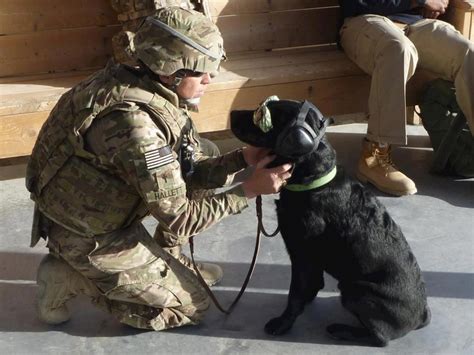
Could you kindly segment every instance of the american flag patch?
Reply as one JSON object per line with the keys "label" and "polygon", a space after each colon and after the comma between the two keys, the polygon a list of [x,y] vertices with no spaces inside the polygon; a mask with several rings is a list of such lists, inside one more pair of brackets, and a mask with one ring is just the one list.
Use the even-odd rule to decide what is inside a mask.
{"label": "american flag patch", "polygon": [[172,153],[170,146],[166,146],[161,148],[149,151],[145,153],[145,159],[146,165],[148,170],[152,170],[165,165],[169,164],[175,160]]}

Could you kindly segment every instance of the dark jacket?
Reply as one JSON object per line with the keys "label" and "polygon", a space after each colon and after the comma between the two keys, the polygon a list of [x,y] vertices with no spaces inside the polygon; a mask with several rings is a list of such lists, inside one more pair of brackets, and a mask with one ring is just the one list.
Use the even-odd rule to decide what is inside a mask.
{"label": "dark jacket", "polygon": [[395,21],[411,24],[421,19],[421,17],[418,13],[419,9],[411,9],[411,0],[338,0],[342,10],[343,18],[356,16],[366,14],[375,14],[385,16]]}

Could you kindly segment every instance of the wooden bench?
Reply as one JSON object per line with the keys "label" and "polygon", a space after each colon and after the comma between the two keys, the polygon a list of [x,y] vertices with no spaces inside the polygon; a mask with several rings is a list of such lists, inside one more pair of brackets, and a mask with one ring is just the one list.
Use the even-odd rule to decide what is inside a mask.
{"label": "wooden bench", "polygon": [[[228,115],[231,109],[253,108],[267,96],[275,94],[283,98],[308,99],[316,103],[326,115],[339,115],[366,111],[370,78],[351,62],[336,48],[337,26],[340,11],[336,0],[207,0],[206,13],[215,21],[223,33],[228,60],[222,64],[221,74],[213,81],[202,100],[200,112],[193,117],[199,130],[209,137],[229,129]],[[20,0],[0,3],[0,103],[0,163],[6,159],[29,155],[41,126],[61,94],[85,77],[105,64],[112,54],[111,37],[121,29],[108,0],[71,0],[66,3],[59,0]],[[451,0],[451,5],[446,18],[469,38],[474,39],[474,2],[470,0]],[[420,71],[408,84],[408,105],[414,105],[424,82],[431,76]]]}

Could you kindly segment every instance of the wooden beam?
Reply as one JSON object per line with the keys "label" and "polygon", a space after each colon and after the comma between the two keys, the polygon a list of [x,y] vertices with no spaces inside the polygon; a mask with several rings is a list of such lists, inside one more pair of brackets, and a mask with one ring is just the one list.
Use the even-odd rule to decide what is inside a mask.
{"label": "wooden beam", "polygon": [[48,111],[24,114],[0,117],[0,159],[7,158],[30,155],[35,142],[42,125],[50,113]]}
{"label": "wooden beam", "polygon": [[209,0],[209,7],[212,17],[231,15],[238,15],[256,13],[280,11],[299,9],[325,7],[338,6],[338,0],[275,0],[270,1],[266,0]]}
{"label": "wooden beam", "polygon": [[474,1],[472,0],[451,0],[449,5],[452,6],[462,9],[467,10],[474,11]]}
{"label": "wooden beam", "polygon": [[121,29],[119,25],[114,26],[45,31],[41,32],[18,35],[0,36],[0,46],[1,50],[0,61],[0,77],[78,70],[101,67],[105,64],[112,53],[111,37]]}
{"label": "wooden beam", "polygon": [[[325,78],[358,75],[362,73],[342,52],[336,50],[326,51],[317,51],[313,50],[303,50],[276,52],[264,52],[242,56],[237,56],[235,60],[230,60],[223,64],[221,73],[208,88],[208,92],[249,87],[260,86],[298,81],[305,81]],[[0,79],[0,116],[39,111],[50,110],[55,103],[63,93],[83,79],[87,74],[79,74],[62,77],[57,75],[39,76],[30,79],[24,78],[19,82],[3,79],[4,85]]]}
{"label": "wooden beam", "polygon": [[216,19],[216,24],[220,29],[224,38],[224,45],[228,53],[236,52],[262,50],[271,50],[277,48],[282,48],[336,43],[339,17],[339,8],[332,8],[325,8],[266,13],[248,14],[237,16],[230,16],[220,17]]}
{"label": "wooden beam", "polygon": [[19,34],[49,30],[85,27],[104,26],[118,23],[117,17],[110,4],[109,0],[13,0],[0,0],[0,35]]}
{"label": "wooden beam", "polygon": [[327,78],[334,78],[345,77],[353,75],[359,75],[363,72],[357,66],[344,57],[340,57],[329,61],[316,61],[313,63],[299,63],[296,65],[279,65],[264,67],[260,67],[241,69],[233,71],[228,71],[221,73],[209,87],[207,91],[209,92],[248,87],[259,87],[267,85],[283,84],[291,82],[308,81]]}
{"label": "wooden beam", "polygon": [[[281,99],[310,100],[321,108],[324,114],[340,114],[365,111],[367,106],[367,96],[370,80],[368,76],[363,75],[358,76],[295,82],[283,84],[269,85],[254,87],[245,87],[237,89],[213,91],[206,94],[202,99],[200,106],[200,113],[193,114],[193,119],[200,132],[216,131],[229,129],[229,114],[231,110],[240,109],[255,109],[260,102],[270,95],[278,95]],[[346,100],[349,95],[352,100]]]}
{"label": "wooden beam", "polygon": [[[199,132],[206,132],[229,130],[229,114],[232,109],[253,109],[266,97],[276,94],[281,98],[301,100],[307,99],[314,103],[327,115],[337,115],[367,111],[367,99],[370,86],[370,77],[361,73],[360,75],[304,81],[221,90],[210,91],[203,97],[200,107],[200,113],[192,115]],[[40,129],[49,114],[48,110],[30,113],[4,116],[0,117],[0,159],[29,155],[33,147]],[[407,105],[413,105],[417,103],[425,83],[433,78],[434,74],[424,71],[420,71],[410,80],[407,91]]]}
{"label": "wooden beam", "polygon": [[467,38],[474,41],[474,1],[459,0],[459,1],[450,3],[450,5],[443,19],[449,22]]}
{"label": "wooden beam", "polygon": [[50,111],[61,95],[82,80],[88,76],[91,72],[86,72],[80,74],[76,73],[63,77],[55,75],[41,76],[34,78],[20,80],[12,83],[5,79],[6,83],[0,83],[0,116],[40,111]]}

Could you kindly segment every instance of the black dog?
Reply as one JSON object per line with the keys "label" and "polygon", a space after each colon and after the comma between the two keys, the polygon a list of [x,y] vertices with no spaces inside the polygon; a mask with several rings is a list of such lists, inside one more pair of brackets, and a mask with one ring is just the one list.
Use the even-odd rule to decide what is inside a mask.
{"label": "black dog", "polygon": [[[309,103],[283,100],[269,102],[255,111],[233,111],[231,115],[231,128],[236,137],[252,146],[272,148],[277,156],[271,166],[288,162],[294,163],[294,170],[288,184],[280,193],[280,200],[276,201],[279,226],[291,261],[292,276],[287,306],[282,315],[269,321],[265,327],[267,333],[279,335],[289,330],[308,302],[312,301],[324,286],[323,272],[327,272],[339,281],[342,305],[358,318],[363,327],[356,327],[343,324],[333,324],[327,327],[327,331],[336,338],[382,346],[386,346],[391,339],[402,337],[410,331],[426,326],[430,321],[430,311],[428,307],[424,284],[418,264],[400,228],[392,219],[385,208],[376,197],[359,183],[345,175],[341,168],[336,166],[336,153],[324,135],[327,122],[316,107]],[[270,113],[262,130],[262,109]],[[268,119],[271,115],[272,128],[268,129]]]}

